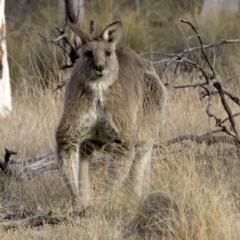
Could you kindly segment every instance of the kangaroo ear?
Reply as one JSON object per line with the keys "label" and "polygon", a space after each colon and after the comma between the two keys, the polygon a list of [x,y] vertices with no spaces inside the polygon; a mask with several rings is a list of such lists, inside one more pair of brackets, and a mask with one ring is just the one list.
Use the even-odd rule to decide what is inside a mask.
{"label": "kangaroo ear", "polygon": [[120,39],[122,31],[122,25],[120,21],[116,21],[118,22],[115,22],[111,24],[105,28],[101,35],[101,39],[102,38],[105,40],[114,44],[116,44]]}
{"label": "kangaroo ear", "polygon": [[74,24],[70,23],[70,27],[73,32],[78,36],[79,36],[82,42],[82,46],[83,45],[89,41],[92,40],[92,36],[89,34],[85,32],[79,28]]}

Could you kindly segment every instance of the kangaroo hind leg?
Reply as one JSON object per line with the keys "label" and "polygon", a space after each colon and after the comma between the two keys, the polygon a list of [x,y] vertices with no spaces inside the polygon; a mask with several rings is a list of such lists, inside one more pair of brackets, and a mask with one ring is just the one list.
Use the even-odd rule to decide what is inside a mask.
{"label": "kangaroo hind leg", "polygon": [[132,165],[130,171],[130,177],[134,190],[134,191],[137,196],[141,196],[142,194],[143,186],[148,185],[149,185],[150,181],[150,174],[151,162],[152,146],[145,146],[137,147],[136,150],[136,154]]}
{"label": "kangaroo hind leg", "polygon": [[60,174],[62,175],[64,182],[65,182],[68,189],[71,194],[73,208],[77,208],[79,203],[79,186],[78,182],[79,170],[79,153],[78,146],[71,146],[71,147],[67,149],[63,147],[62,148],[58,146],[57,149],[58,162]]}

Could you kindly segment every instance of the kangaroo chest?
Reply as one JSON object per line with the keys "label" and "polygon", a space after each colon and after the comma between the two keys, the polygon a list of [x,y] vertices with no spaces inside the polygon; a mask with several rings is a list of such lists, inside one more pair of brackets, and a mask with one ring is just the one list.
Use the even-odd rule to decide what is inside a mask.
{"label": "kangaroo chest", "polygon": [[116,140],[119,136],[117,127],[113,120],[113,116],[111,116],[115,113],[110,112],[106,106],[99,100],[98,99],[95,103],[96,119],[95,123],[93,127],[92,133],[92,137],[97,139],[101,141],[111,142]]}
{"label": "kangaroo chest", "polygon": [[120,141],[120,137],[118,132],[118,128],[113,120],[113,114],[115,113],[110,112],[107,107],[102,100],[102,99],[97,98],[92,102],[92,106],[90,107],[85,115],[81,120],[80,135],[84,138],[88,140],[91,140],[104,143],[111,143],[113,142]]}

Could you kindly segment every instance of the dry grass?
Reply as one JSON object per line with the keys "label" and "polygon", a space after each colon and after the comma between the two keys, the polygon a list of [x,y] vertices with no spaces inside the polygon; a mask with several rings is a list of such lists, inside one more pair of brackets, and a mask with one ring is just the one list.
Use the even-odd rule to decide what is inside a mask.
{"label": "dry grass", "polygon": [[[112,22],[118,20],[122,20],[124,28],[122,42],[130,46],[139,53],[151,50],[168,53],[178,52],[189,46],[196,46],[198,43],[191,29],[177,20],[180,18],[185,18],[192,22],[196,22],[189,12],[189,2],[177,0],[169,0],[159,1],[151,0],[143,2],[140,17],[136,11],[136,6],[134,1],[120,0],[100,0],[98,1],[86,1],[85,15],[86,19],[79,24],[84,29],[89,29],[89,20],[94,20],[96,24],[96,32],[100,32],[103,28]],[[50,38],[55,36],[51,32],[56,24],[63,28],[64,20],[60,23],[56,2],[42,0],[37,3],[28,2],[22,10],[18,9],[14,0],[9,0],[6,4],[6,18],[8,34],[14,32],[14,34],[8,36],[7,39],[12,81],[17,88],[19,84],[19,76],[23,69],[28,72],[26,79],[30,74],[31,80],[43,82],[47,82],[49,71],[53,70],[62,60],[61,54],[53,48],[47,46],[41,42],[37,35],[38,32]],[[191,10],[197,22],[199,30],[203,38],[204,45],[221,39],[238,38],[239,34],[238,15],[228,16],[221,14],[219,18],[206,17],[201,15],[199,10],[200,0],[191,0]],[[217,68],[225,74],[232,75],[238,74],[236,70],[239,65],[239,49],[237,44],[232,46],[221,47],[216,50],[217,62]],[[59,62],[55,65],[50,64],[56,60]],[[197,55],[199,62],[202,58]],[[34,65],[32,59],[35,58]],[[192,58],[196,56],[187,56]],[[55,52],[58,54],[51,54]]]}
{"label": "dry grass", "polygon": [[[157,239],[161,236],[165,239],[240,239],[239,200],[240,190],[238,184],[240,167],[233,147],[222,144],[211,146],[202,146],[186,143],[172,146],[156,152],[153,157],[153,167],[151,185],[150,189],[146,189],[142,199],[135,199],[128,187],[114,193],[110,200],[106,198],[104,190],[104,174],[105,166],[101,166],[97,169],[91,169],[95,188],[94,193],[94,199],[89,217],[78,219],[72,224],[63,224],[55,226],[46,226],[34,228],[25,228],[6,231],[0,228],[0,239],[128,239]],[[28,157],[54,150],[54,132],[61,114],[62,102],[62,93],[54,93],[50,90],[39,90],[28,93],[15,93],[14,98],[14,110],[9,117],[0,120],[1,144],[1,156],[3,156],[3,147],[19,151],[18,157]],[[33,213],[46,213],[50,210],[61,215],[67,215],[71,209],[69,195],[57,172],[40,175],[30,180],[19,182],[9,179],[7,183],[2,180],[1,184],[0,207],[8,207],[12,209],[17,209],[21,208],[28,211],[30,216]],[[197,91],[186,91],[169,89],[169,101],[163,125],[161,141],[165,141],[179,135],[186,133],[202,134],[213,127],[204,113],[205,103],[198,101]],[[216,111],[221,112],[220,107]]]}
{"label": "dry grass", "polygon": [[[91,169],[94,188],[94,200],[88,217],[78,219],[72,224],[66,224],[9,230],[0,229],[0,239],[122,239],[134,240],[139,239],[221,239],[240,239],[240,204],[239,200],[240,194],[240,168],[234,147],[224,144],[218,144],[213,146],[199,145],[188,142],[184,142],[155,151],[152,164],[151,186],[145,189],[144,194],[141,199],[137,199],[131,193],[131,188],[125,186],[119,192],[115,192],[110,199],[105,196],[105,166],[100,166],[96,169]],[[23,38],[26,44],[22,43],[20,52],[19,46],[12,44],[20,39],[12,38],[9,47],[11,59],[11,72],[14,78],[13,111],[6,119],[0,119],[0,156],[4,157],[4,147],[17,151],[19,158],[29,157],[55,150],[54,133],[62,112],[63,94],[60,90],[54,94],[52,90],[56,83],[65,78],[63,74],[52,71],[58,64],[55,49],[41,44],[41,40],[30,34]],[[119,8],[112,0],[106,0],[100,7],[95,6],[98,11],[87,12],[89,19],[101,19],[99,29],[113,21],[122,17],[124,27],[124,35],[123,42],[140,52],[153,48],[159,51],[169,52],[181,50],[187,45],[186,40],[191,32],[168,17],[184,17],[173,4],[172,0],[160,14],[157,6],[144,5],[144,18],[139,19],[131,7],[127,11],[124,7],[125,0]],[[66,188],[56,171],[43,174],[32,179],[20,182],[13,179],[0,178],[0,207],[7,207],[13,209],[23,209],[31,213],[46,213],[50,210],[57,214],[66,216],[71,209],[70,199]],[[214,129],[214,121],[208,118],[205,112],[206,102],[199,100],[199,93],[197,89],[185,90],[176,90],[168,88],[168,104],[159,141],[163,142],[183,134],[202,134]],[[206,43],[223,38],[233,38],[238,32],[237,21],[231,21],[223,16],[220,20],[213,23],[198,25]],[[219,48],[217,68],[221,79],[238,74],[239,49],[235,46]],[[219,100],[214,97],[213,106],[213,111],[220,116],[225,116]],[[237,79],[227,86],[239,96]],[[178,79],[177,84],[186,83],[190,77],[186,74],[185,79]],[[43,16],[47,19],[50,14],[43,11]],[[238,111],[236,106],[232,104],[233,113]],[[50,64],[46,63],[45,59],[51,59]],[[44,23],[49,26],[52,22]],[[87,18],[85,26],[89,22]]]}

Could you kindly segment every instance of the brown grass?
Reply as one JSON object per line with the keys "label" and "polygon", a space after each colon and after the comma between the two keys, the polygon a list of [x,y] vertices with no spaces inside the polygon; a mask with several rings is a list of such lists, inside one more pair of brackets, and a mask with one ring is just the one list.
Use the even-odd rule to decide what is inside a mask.
{"label": "brown grass", "polygon": [[[80,23],[82,28],[88,30],[90,20],[94,20],[96,24],[96,32],[99,33],[107,25],[114,21],[121,20],[124,28],[122,42],[136,50],[139,53],[151,50],[168,53],[178,52],[189,46],[196,46],[198,43],[192,30],[187,26],[178,21],[179,18],[184,18],[195,23],[194,17],[188,12],[191,10],[197,22],[200,34],[202,35],[204,44],[210,43],[221,39],[238,38],[239,34],[238,15],[227,16],[222,12],[219,18],[203,17],[200,13],[200,0],[191,1],[191,7],[189,10],[189,3],[181,0],[169,0],[159,1],[151,0],[143,2],[140,16],[137,15],[135,1],[117,0],[102,0],[100,1],[86,1],[85,15],[86,19]],[[61,52],[42,43],[37,34],[38,32],[52,39],[55,35],[51,32],[56,24],[63,28],[64,22],[64,16],[62,16],[62,22],[59,20],[58,9],[55,2],[42,0],[37,3],[27,3],[21,11],[17,8],[14,0],[9,0],[6,4],[6,13],[7,33],[17,32],[8,36],[7,39],[12,81],[17,88],[20,83],[19,76],[23,70],[29,73],[24,78],[30,78],[29,81],[47,82],[50,74],[62,63],[63,59]],[[217,68],[226,75],[233,75],[238,74],[237,67],[239,64],[239,49],[237,43],[230,46],[218,48],[216,52],[217,60]],[[201,57],[197,54],[193,54],[190,58],[198,57],[201,62]],[[57,81],[57,75],[53,78]]]}
{"label": "brown grass", "polygon": [[[104,166],[91,170],[95,187],[93,207],[90,211],[90,216],[82,219],[77,219],[74,224],[63,224],[55,226],[46,226],[35,228],[26,228],[6,231],[0,229],[0,239],[24,239],[28,238],[39,239],[135,239],[143,238],[148,239],[159,239],[160,235],[164,239],[239,239],[239,198],[240,190],[238,186],[239,178],[239,164],[233,147],[223,144],[208,146],[187,143],[177,144],[159,151],[156,150],[153,159],[153,169],[150,189],[146,189],[142,199],[135,199],[129,188],[123,188],[120,192],[115,192],[111,199],[106,198],[104,190]],[[0,120],[1,144],[1,156],[5,155],[3,147],[18,151],[18,157],[28,157],[54,150],[54,134],[62,109],[62,93],[39,89],[30,93],[23,92],[14,94],[14,111],[6,118]],[[35,213],[46,213],[50,210],[61,215],[67,215],[71,209],[69,195],[57,172],[43,174],[32,179],[19,182],[10,179],[6,182],[2,180],[1,184],[0,207],[7,207],[11,209],[23,209],[31,214]],[[205,103],[198,101],[197,91],[188,91],[169,89],[169,101],[163,125],[161,141],[165,141],[179,135],[187,133],[201,134],[214,127],[204,113]],[[216,100],[216,112],[222,112]]]}
{"label": "brown grass", "polygon": [[[240,239],[240,207],[239,196],[240,168],[234,147],[223,143],[211,146],[199,145],[188,141],[155,151],[153,156],[151,182],[150,187],[145,189],[144,194],[141,199],[137,199],[131,193],[131,188],[125,186],[110,198],[105,197],[105,166],[100,166],[96,169],[91,169],[94,188],[94,200],[88,217],[76,220],[73,224],[62,224],[54,226],[45,226],[34,228],[24,228],[9,230],[0,229],[0,239],[122,239],[132,240],[137,239],[207,239]],[[58,91],[53,94],[52,90],[57,82],[64,80],[65,74],[54,71],[60,61],[56,54],[56,49],[42,45],[41,41],[30,34],[25,40],[28,44],[21,44],[21,52],[18,47],[12,43],[17,40],[11,39],[9,50],[11,61],[11,69],[14,77],[13,86],[13,111],[8,117],[0,120],[0,158],[4,158],[4,147],[19,152],[17,157],[23,158],[54,151],[55,144],[54,133],[62,112],[63,92]],[[124,3],[119,8],[110,0],[104,3],[98,10],[88,14],[89,18],[100,19],[99,29],[122,16],[120,12],[124,10],[123,25],[125,25],[123,42],[140,52],[153,48],[163,52],[182,50],[190,33],[185,27],[180,27],[176,17],[173,21],[167,17],[179,13],[170,0],[163,13],[159,13],[157,6],[151,8],[147,3],[143,10],[145,17],[139,20],[132,8],[124,9]],[[57,214],[67,216],[71,208],[70,199],[66,188],[57,172],[49,172],[28,180],[20,182],[13,179],[0,178],[0,208],[7,207],[11,209],[23,209],[31,214],[48,213],[49,209]],[[207,117],[205,112],[206,104],[205,100],[199,101],[199,89],[183,90],[175,90],[170,87],[168,91],[168,104],[159,141],[163,142],[183,134],[202,134],[215,129],[215,122]],[[234,38],[237,21],[231,21],[223,16],[220,20],[208,25],[200,24],[200,28],[206,43],[222,38]],[[239,50],[236,45],[220,48],[217,68],[221,81],[238,73]],[[214,97],[212,111],[220,116],[226,116],[218,98]],[[234,80],[227,86],[239,96],[238,80]],[[176,84],[186,83],[191,78],[187,75],[177,79]],[[238,108],[232,103],[233,113],[237,112]],[[47,12],[43,14],[44,18],[48,18]],[[49,64],[45,64],[47,59],[51,59]],[[49,27],[51,21],[44,24]],[[229,24],[222,24],[229,20]],[[172,79],[173,75],[167,77]],[[150,21],[154,17],[154,22]]]}

